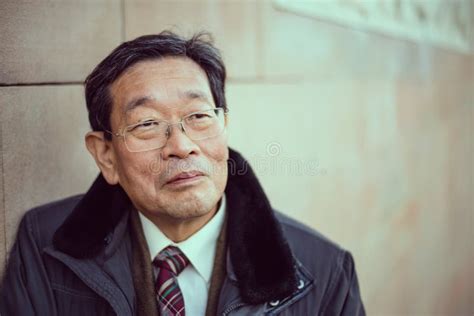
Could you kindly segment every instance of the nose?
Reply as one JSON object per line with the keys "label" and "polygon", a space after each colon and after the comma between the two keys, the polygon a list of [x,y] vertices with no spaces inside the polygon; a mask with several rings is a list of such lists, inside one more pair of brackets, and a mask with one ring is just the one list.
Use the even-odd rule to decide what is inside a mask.
{"label": "nose", "polygon": [[180,122],[175,124],[169,125],[167,133],[168,137],[167,143],[165,145],[162,149],[162,153],[163,159],[176,158],[182,159],[186,158],[190,155],[197,154],[200,150],[199,146],[190,139],[186,134],[182,124]]}

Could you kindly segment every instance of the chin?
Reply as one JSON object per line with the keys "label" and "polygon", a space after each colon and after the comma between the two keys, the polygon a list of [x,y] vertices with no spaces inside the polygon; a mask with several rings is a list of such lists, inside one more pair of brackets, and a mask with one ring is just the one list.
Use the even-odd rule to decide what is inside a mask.
{"label": "chin", "polygon": [[195,192],[188,194],[184,194],[182,193],[177,196],[171,196],[161,201],[156,209],[155,214],[158,213],[179,220],[185,220],[204,216],[214,210],[221,196],[217,192],[213,191],[214,192]]}

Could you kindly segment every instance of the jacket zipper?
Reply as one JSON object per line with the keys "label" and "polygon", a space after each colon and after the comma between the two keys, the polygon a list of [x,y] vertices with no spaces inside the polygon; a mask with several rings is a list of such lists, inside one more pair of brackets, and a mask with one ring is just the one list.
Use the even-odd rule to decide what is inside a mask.
{"label": "jacket zipper", "polygon": [[222,315],[225,316],[227,316],[229,313],[238,308],[245,305],[244,303],[237,303],[232,305],[231,304],[228,308],[227,307],[224,311]]}

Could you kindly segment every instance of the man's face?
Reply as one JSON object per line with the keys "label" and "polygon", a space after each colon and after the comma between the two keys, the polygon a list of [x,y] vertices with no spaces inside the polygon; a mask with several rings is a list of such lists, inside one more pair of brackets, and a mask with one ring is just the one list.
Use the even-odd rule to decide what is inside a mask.
{"label": "man's face", "polygon": [[[184,220],[200,217],[215,211],[216,206],[224,191],[227,180],[227,166],[228,152],[226,131],[215,137],[203,140],[193,141],[177,125],[173,125],[165,147],[143,152],[129,152],[122,137],[113,137],[112,144],[115,173],[119,182],[130,198],[136,208],[149,217],[165,217],[169,219]],[[110,89],[113,105],[111,116],[112,132],[121,131],[126,126],[150,119],[163,120],[170,122],[177,122],[184,116],[193,112],[215,108],[207,77],[204,71],[190,58],[166,58],[141,62],[128,69],[113,83]],[[177,177],[181,179],[173,181]]]}

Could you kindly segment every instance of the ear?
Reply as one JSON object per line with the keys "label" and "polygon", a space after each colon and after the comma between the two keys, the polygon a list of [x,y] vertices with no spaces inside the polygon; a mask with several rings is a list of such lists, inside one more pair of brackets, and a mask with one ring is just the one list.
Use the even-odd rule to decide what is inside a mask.
{"label": "ear", "polygon": [[111,185],[117,184],[119,179],[118,175],[114,149],[112,146],[112,142],[104,138],[104,132],[95,131],[91,131],[85,135],[85,139],[86,147],[93,157],[107,182]]}
{"label": "ear", "polygon": [[229,115],[228,114],[224,116],[225,121],[225,125],[224,125],[226,129],[228,127],[229,121]]}

